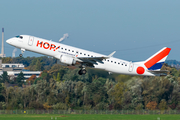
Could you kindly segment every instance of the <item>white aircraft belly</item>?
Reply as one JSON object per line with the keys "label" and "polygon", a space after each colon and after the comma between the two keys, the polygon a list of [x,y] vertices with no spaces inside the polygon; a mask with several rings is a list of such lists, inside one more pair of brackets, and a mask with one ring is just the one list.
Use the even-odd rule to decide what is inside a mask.
{"label": "white aircraft belly", "polygon": [[109,63],[105,62],[104,64],[98,63],[98,65],[93,65],[96,67],[94,68],[103,69],[110,72],[117,73],[124,73],[128,74],[129,73],[128,68],[128,66],[121,65],[117,64]]}

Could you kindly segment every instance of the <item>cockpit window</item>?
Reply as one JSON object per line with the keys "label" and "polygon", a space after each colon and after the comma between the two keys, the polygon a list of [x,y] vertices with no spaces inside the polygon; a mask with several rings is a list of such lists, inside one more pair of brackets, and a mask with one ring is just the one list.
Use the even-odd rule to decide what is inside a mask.
{"label": "cockpit window", "polygon": [[18,38],[23,39],[23,36],[15,36]]}

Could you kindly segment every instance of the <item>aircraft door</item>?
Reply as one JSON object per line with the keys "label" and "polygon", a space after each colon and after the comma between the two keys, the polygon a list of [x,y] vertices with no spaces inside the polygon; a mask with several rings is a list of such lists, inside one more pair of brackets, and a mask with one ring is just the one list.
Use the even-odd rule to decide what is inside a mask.
{"label": "aircraft door", "polygon": [[129,72],[132,72],[133,70],[134,65],[131,61],[129,64]]}
{"label": "aircraft door", "polygon": [[29,37],[28,45],[32,46],[33,45],[34,37]]}

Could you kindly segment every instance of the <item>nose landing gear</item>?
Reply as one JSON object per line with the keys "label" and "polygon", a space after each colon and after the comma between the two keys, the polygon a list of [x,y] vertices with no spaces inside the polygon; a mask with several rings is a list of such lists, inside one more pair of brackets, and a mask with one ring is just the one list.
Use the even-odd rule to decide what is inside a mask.
{"label": "nose landing gear", "polygon": [[24,52],[25,52],[25,49],[21,48],[21,54],[19,54],[19,57],[22,57]]}
{"label": "nose landing gear", "polygon": [[19,57],[22,57],[24,55],[20,54],[19,53]]}

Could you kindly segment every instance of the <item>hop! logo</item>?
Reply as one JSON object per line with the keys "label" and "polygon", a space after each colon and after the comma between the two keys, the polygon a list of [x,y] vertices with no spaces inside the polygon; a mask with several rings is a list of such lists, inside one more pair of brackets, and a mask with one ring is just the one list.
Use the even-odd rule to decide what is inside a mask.
{"label": "hop! logo", "polygon": [[44,42],[44,44],[42,40],[40,43],[38,39],[36,47],[37,45],[37,48],[40,44],[40,47],[44,47],[42,48],[47,49],[55,51],[59,48],[60,48],[60,46],[56,47],[56,45],[52,44],[47,43],[49,42]]}

